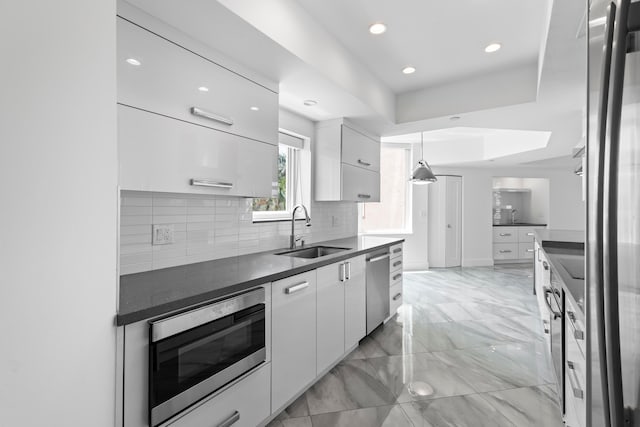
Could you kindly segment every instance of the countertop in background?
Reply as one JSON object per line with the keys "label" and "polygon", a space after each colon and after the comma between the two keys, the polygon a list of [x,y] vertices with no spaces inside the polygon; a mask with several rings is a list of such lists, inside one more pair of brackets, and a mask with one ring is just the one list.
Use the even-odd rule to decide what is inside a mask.
{"label": "countertop in background", "polygon": [[124,325],[191,306],[266,283],[284,278],[402,242],[404,239],[369,236],[353,236],[355,237],[315,243],[307,246],[326,246],[350,248],[342,252],[313,259],[306,259],[274,254],[288,250],[286,248],[251,254],[125,275],[120,276],[119,310],[115,320],[118,326]]}
{"label": "countertop in background", "polygon": [[519,223],[507,224],[493,224],[494,227],[525,227],[529,226],[530,227],[534,226],[538,227],[547,226],[547,224],[535,223],[531,223],[517,222]]}

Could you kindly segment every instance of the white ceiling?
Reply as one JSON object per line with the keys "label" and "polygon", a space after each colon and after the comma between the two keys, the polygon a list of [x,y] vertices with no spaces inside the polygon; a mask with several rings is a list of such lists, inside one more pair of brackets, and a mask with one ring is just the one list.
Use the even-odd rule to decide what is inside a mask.
{"label": "white ceiling", "polygon": [[[126,0],[267,78],[279,83],[281,106],[314,120],[348,117],[373,131],[389,136],[457,127],[489,128],[552,132],[547,147],[491,159],[506,165],[536,162],[568,155],[583,135],[584,86],[586,65],[586,42],[575,37],[584,11],[584,2],[556,0],[464,0],[437,2],[420,0],[321,0]],[[383,20],[388,26],[387,32],[379,37],[368,34],[368,24]],[[495,54],[486,54],[483,47],[494,41],[502,42],[503,48]],[[418,70],[414,75],[403,75],[400,70],[406,65],[414,65]],[[457,138],[442,131],[438,144]],[[310,108],[303,105],[304,99],[316,99],[319,105]],[[461,115],[461,120],[454,122],[448,120],[451,115]]]}
{"label": "white ceiling", "polygon": [[[385,84],[396,94],[459,80],[467,77],[510,68],[524,64],[537,66],[538,54],[544,35],[546,1],[506,0],[468,0],[446,1],[405,0],[399,1],[376,0],[298,0],[299,3]],[[387,32],[381,35],[373,35],[368,32],[369,24],[383,21],[387,26]],[[493,42],[502,42],[502,49],[492,54],[484,53],[484,47]],[[405,75],[400,72],[407,65],[414,66],[417,70],[413,75]]]}

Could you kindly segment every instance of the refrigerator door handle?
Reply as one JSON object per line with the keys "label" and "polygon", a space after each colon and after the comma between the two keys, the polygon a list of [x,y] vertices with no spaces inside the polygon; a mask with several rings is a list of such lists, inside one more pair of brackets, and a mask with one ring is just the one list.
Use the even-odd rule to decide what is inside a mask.
{"label": "refrigerator door handle", "polygon": [[620,145],[620,136],[624,88],[625,67],[629,32],[639,26],[640,5],[629,0],[620,0],[617,14],[613,2],[610,7],[610,14],[615,13],[611,57],[611,92],[607,114],[604,180],[603,241],[602,259],[604,275],[604,331],[605,337],[609,408],[611,426],[624,426],[624,413],[620,337],[618,263],[618,233],[617,220],[618,198],[618,176]]}

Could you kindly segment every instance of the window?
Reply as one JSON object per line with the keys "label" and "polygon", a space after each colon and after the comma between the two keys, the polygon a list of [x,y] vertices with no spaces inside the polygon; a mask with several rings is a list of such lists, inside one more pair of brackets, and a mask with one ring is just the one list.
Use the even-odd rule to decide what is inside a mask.
{"label": "window", "polygon": [[303,199],[302,175],[302,153],[304,145],[304,139],[281,132],[279,136],[278,156],[277,165],[277,182],[275,182],[272,191],[272,197],[268,198],[253,198],[253,217],[254,221],[264,221],[285,219],[289,219],[293,208],[297,204],[302,203]]}
{"label": "window", "polygon": [[409,145],[392,143],[387,144],[383,143],[381,149],[381,161],[380,172],[381,176],[380,197],[380,203],[362,203],[360,207],[360,232],[366,234],[402,234],[411,233],[411,186],[409,182],[411,171],[411,149]]}

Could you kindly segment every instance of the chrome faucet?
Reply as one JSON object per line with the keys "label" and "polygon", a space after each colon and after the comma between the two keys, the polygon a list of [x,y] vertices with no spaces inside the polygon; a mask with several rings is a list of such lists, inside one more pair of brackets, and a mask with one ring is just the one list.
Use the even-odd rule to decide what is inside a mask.
{"label": "chrome faucet", "polygon": [[300,204],[294,207],[292,211],[291,226],[290,249],[295,249],[298,241],[303,238],[300,236],[295,236],[294,231],[295,219],[295,215],[298,208],[302,208],[304,210],[306,221],[306,226],[309,227],[311,226],[311,220],[308,214],[307,208],[304,205]]}

